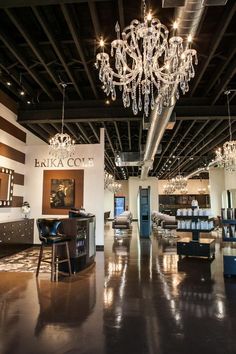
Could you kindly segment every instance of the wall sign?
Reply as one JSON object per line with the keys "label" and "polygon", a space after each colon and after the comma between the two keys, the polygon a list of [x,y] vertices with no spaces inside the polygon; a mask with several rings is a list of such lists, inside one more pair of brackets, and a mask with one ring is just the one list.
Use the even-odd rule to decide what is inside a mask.
{"label": "wall sign", "polygon": [[71,168],[76,167],[82,167],[86,168],[87,167],[93,167],[94,165],[94,158],[73,158],[63,159],[49,158],[40,160],[36,158],[34,160],[34,167],[49,168],[60,168],[67,167]]}

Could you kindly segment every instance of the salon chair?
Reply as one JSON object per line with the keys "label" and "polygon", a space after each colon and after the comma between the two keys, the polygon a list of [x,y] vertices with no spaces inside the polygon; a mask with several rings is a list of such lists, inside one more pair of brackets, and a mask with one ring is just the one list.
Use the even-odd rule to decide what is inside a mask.
{"label": "salon chair", "polygon": [[[39,238],[41,242],[38,264],[36,273],[36,277],[38,277],[41,263],[42,262],[51,263],[51,281],[55,281],[58,275],[59,270],[58,269],[58,264],[61,263],[67,262],[68,264],[69,275],[71,275],[71,267],[69,250],[68,243],[71,239],[71,238],[59,232],[59,227],[62,221],[55,219],[38,219],[36,221],[39,233]],[[59,258],[57,254],[58,247],[65,247],[66,258]],[[43,257],[43,251],[46,246],[51,246],[51,257]]]}

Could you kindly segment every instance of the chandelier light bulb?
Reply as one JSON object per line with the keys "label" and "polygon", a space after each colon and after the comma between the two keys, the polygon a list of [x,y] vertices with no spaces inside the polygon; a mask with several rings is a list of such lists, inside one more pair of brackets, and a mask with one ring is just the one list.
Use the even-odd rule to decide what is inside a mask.
{"label": "chandelier light bulb", "polygon": [[173,24],[173,28],[176,29],[178,28],[178,24],[176,20]]}
{"label": "chandelier light bulb", "polygon": [[192,42],[192,35],[190,33],[187,38],[187,40],[189,43]]}
{"label": "chandelier light bulb", "polygon": [[[180,95],[180,91],[184,94],[189,91],[189,82],[195,75],[194,67],[197,63],[197,51],[184,45],[184,38],[175,35],[169,38],[169,30],[156,18],[149,12],[145,17],[145,10],[146,6],[144,0],[144,21],[140,21],[135,19],[125,28],[121,31],[118,22],[115,26],[117,37],[111,44],[111,50],[110,55],[104,52],[104,39],[100,39],[101,52],[96,55],[96,66],[99,70],[99,78],[104,87],[104,91],[107,96],[111,95],[112,100],[116,100],[117,94],[117,89],[121,91],[122,99],[124,107],[132,107],[133,112],[136,116],[142,110],[147,118],[151,109],[157,108],[158,114],[161,114],[163,106],[170,106],[174,94],[177,100]],[[177,23],[173,25],[177,28]]]}
{"label": "chandelier light bulb", "polygon": [[101,36],[99,43],[100,47],[104,47],[105,43],[102,37]]}
{"label": "chandelier light bulb", "polygon": [[147,20],[150,21],[152,20],[152,13],[150,11],[147,16]]}

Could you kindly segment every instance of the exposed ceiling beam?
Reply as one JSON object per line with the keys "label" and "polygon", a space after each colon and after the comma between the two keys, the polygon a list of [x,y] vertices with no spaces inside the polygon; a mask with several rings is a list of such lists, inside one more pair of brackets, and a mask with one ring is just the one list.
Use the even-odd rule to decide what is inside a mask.
{"label": "exposed ceiling beam", "polygon": [[68,8],[65,4],[61,4],[61,9],[65,18],[70,31],[72,37],[74,41],[76,49],[84,67],[86,73],[95,97],[98,98],[98,94],[92,77],[90,69],[88,67],[83,50],[81,46],[76,27],[74,19],[70,13],[69,12]]}
{"label": "exposed ceiling beam", "polygon": [[[36,6],[40,6],[55,5],[63,3],[65,4],[72,3],[86,3],[88,0],[42,0],[1,0],[0,4],[0,8],[10,8],[17,7]],[[110,0],[92,0],[95,2],[108,1],[112,1]]]}
{"label": "exposed ceiling beam", "polygon": [[124,13],[123,0],[118,0],[118,6],[119,14],[119,18],[121,31],[121,33],[124,28],[125,28]]}
{"label": "exposed ceiling beam", "polygon": [[[229,135],[229,134],[222,136],[222,134],[215,136],[209,141],[202,146],[199,151],[204,150],[204,155],[205,155],[217,146],[222,144],[222,143],[228,139]],[[190,169],[193,165],[195,165],[197,161],[193,160],[192,163],[188,164],[188,168]],[[202,163],[205,161],[202,161],[203,157],[204,156],[200,153],[200,156],[196,159],[199,161],[200,159]],[[234,125],[234,128],[232,129],[232,133],[233,135],[236,131],[236,128]],[[218,139],[215,138],[219,137],[218,138]],[[212,144],[209,143],[213,142],[212,143]],[[227,130],[227,127],[226,128]]]}
{"label": "exposed ceiling beam", "polygon": [[55,77],[55,75],[50,68],[46,63],[41,52],[40,52],[38,44],[32,37],[29,30],[27,30],[24,26],[15,15],[14,16],[13,10],[6,9],[5,11],[12,22],[24,38],[36,57],[44,68],[49,76],[52,80],[60,92],[62,93],[62,89]]}
{"label": "exposed ceiling beam", "polygon": [[153,172],[153,174],[155,174],[164,157],[165,154],[173,140],[177,134],[181,126],[182,122],[180,121],[178,124],[178,125],[174,131],[172,136],[164,150],[160,157],[160,158]]}
{"label": "exposed ceiling beam", "polygon": [[236,51],[236,40],[234,40],[229,48],[227,52],[227,58],[223,63],[222,61],[219,63],[210,79],[208,80],[208,84],[206,85],[206,89],[204,90],[203,95],[206,96],[211,90],[217,82],[222,74],[229,64],[232,59],[235,55]]}
{"label": "exposed ceiling beam", "polygon": [[[8,49],[20,63],[33,79],[41,88],[47,95],[51,100],[55,100],[51,92],[44,81],[40,78],[34,69],[30,69],[28,64],[26,60],[22,54],[21,54],[17,48],[16,43],[13,42],[11,38],[7,34],[3,32],[2,28],[1,27],[0,34],[0,39]],[[24,87],[24,83],[22,83],[23,88]]]}
{"label": "exposed ceiling beam", "polygon": [[119,143],[120,147],[120,151],[124,151],[123,150],[122,144],[119,131],[118,127],[117,122],[114,121],[113,123],[114,123],[115,128]]}
{"label": "exposed ceiling beam", "polygon": [[[0,67],[8,76],[9,74],[9,80],[7,81],[14,81],[19,87],[20,89],[21,84],[20,80],[20,76],[18,70],[14,69],[9,69],[7,68],[8,66],[6,62],[2,57],[2,55],[0,55]],[[31,97],[35,97],[35,94],[30,86],[25,82],[24,83],[24,87],[28,93]],[[17,93],[18,92],[15,92],[15,96]]]}
{"label": "exposed ceiling beam", "polygon": [[76,123],[76,125],[81,133],[82,135],[90,145],[91,141],[83,127],[78,123]]}
{"label": "exposed ceiling beam", "polygon": [[217,101],[221,95],[227,88],[228,83],[229,83],[232,78],[236,73],[236,59],[235,59],[225,74],[220,83],[216,88],[213,95],[213,100],[211,101],[211,105],[214,105]]}
{"label": "exposed ceiling beam", "polygon": [[49,26],[49,25],[43,17],[43,16],[40,9],[39,8],[31,7],[34,14],[41,26],[48,38],[56,54],[63,66],[69,78],[76,90],[76,91],[81,99],[83,99],[83,96],[79,88],[77,83],[74,78],[66,62],[66,60],[63,54],[63,51],[59,49],[59,45],[56,40]]}
{"label": "exposed ceiling beam", "polygon": [[94,29],[97,41],[100,38],[101,34],[101,32],[99,20],[97,14],[95,1],[93,0],[88,0],[88,3],[91,16]]}
{"label": "exposed ceiling beam", "polygon": [[127,122],[128,126],[128,136],[129,148],[130,152],[132,150],[131,139],[131,132],[130,125],[130,121]]}
{"label": "exposed ceiling beam", "polygon": [[72,137],[75,141],[75,143],[79,143],[77,142],[79,141],[78,134],[73,127],[73,126],[68,125],[70,124],[65,124],[66,129],[67,129],[72,136]]}
{"label": "exposed ceiling beam", "polygon": [[[201,149],[202,148],[202,144],[199,149],[196,149],[202,142],[207,141],[207,143],[210,141],[212,141],[212,138],[206,140],[206,139],[211,133],[215,133],[213,134],[213,140],[216,136],[217,137],[223,133],[228,127],[228,125],[226,122],[223,126],[223,128],[220,126],[222,122],[218,121],[213,125],[212,125],[208,131],[199,139],[199,141],[194,144],[193,147],[188,150],[188,155],[187,153],[186,157],[193,156],[197,155]],[[177,172],[177,168],[174,170],[172,170],[169,176],[170,177],[171,177]],[[186,162],[184,162],[179,166],[182,170],[182,168],[188,161]],[[216,132],[215,130],[218,126],[218,130]]]}
{"label": "exposed ceiling beam", "polygon": [[141,119],[139,129],[139,134],[138,145],[139,151],[142,151],[142,137],[143,123]]}
{"label": "exposed ceiling beam", "polygon": [[92,123],[90,122],[89,121],[89,125],[91,129],[93,132],[93,133],[96,138],[99,143],[100,141],[99,137]]}
{"label": "exposed ceiling beam", "polygon": [[[95,100],[93,101],[79,101],[67,102],[66,111],[67,120],[82,120],[88,121],[115,120],[117,121],[126,119],[130,121],[142,121],[142,116],[134,116],[130,111],[125,109],[117,104],[105,106],[103,102]],[[218,120],[229,119],[225,105],[210,106],[193,106],[183,106],[175,107],[176,116],[176,120]],[[41,122],[49,120],[56,121],[61,114],[61,102],[55,102],[55,104],[44,103],[36,104],[30,107],[27,105],[20,105],[18,119],[22,122],[26,121],[35,122]],[[236,119],[236,105],[231,105],[231,110],[232,120]]]}
{"label": "exposed ceiling beam", "polygon": [[199,83],[203,76],[221,40],[233,16],[236,9],[236,2],[231,6],[227,6],[221,18],[221,22],[217,24],[217,29],[211,41],[211,46],[209,47],[209,51],[207,57],[202,61],[202,65],[201,66],[197,71],[199,73],[194,81],[193,87],[191,89],[191,97],[194,94],[199,84]]}

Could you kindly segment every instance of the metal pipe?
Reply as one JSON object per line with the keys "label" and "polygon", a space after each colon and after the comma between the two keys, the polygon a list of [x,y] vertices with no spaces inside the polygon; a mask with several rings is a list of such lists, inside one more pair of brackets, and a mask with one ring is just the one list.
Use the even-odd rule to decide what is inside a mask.
{"label": "metal pipe", "polygon": [[[150,120],[150,126],[147,137],[147,140],[144,153],[144,159],[142,168],[141,173],[141,180],[146,179],[149,171],[152,167],[155,155],[173,110],[176,102],[173,91],[172,103],[170,107],[163,107],[161,115],[158,115],[157,109],[154,108],[151,113]],[[176,18],[178,25],[178,35],[183,36],[187,36],[190,34],[194,37],[201,18],[203,13],[204,8],[201,0],[186,0],[186,3],[184,7],[180,7],[176,12]]]}

